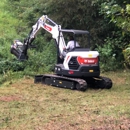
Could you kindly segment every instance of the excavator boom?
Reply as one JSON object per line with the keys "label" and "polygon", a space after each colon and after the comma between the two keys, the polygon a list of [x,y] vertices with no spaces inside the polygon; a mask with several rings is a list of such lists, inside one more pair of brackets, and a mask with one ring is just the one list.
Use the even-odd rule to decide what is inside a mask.
{"label": "excavator boom", "polygon": [[[20,61],[28,59],[28,57],[27,52],[29,48],[33,47],[31,43],[33,42],[36,36],[41,29],[43,29],[52,34],[52,38],[55,39],[56,43],[58,44],[60,55],[63,55],[64,51],[63,53],[63,48],[66,48],[66,46],[63,35],[63,34],[58,32],[61,30],[61,26],[56,24],[56,23],[49,18],[48,17],[47,15],[44,15],[40,17],[34,25],[33,25],[31,30],[27,38],[22,42],[18,40],[14,40],[13,44],[11,46],[11,53],[15,55]],[[59,41],[61,42],[58,42]]]}

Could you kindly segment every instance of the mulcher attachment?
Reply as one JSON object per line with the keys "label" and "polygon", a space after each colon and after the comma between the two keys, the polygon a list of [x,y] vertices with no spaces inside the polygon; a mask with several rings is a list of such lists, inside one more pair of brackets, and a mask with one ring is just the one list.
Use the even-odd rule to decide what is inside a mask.
{"label": "mulcher attachment", "polygon": [[24,53],[19,51],[14,48],[11,48],[11,53],[15,55],[16,56],[18,60],[23,61],[28,59],[28,56],[24,54]]}
{"label": "mulcher attachment", "polygon": [[29,44],[26,45],[19,40],[14,40],[13,44],[11,46],[10,52],[16,56],[18,60],[23,61],[28,59],[27,53],[28,45]]}

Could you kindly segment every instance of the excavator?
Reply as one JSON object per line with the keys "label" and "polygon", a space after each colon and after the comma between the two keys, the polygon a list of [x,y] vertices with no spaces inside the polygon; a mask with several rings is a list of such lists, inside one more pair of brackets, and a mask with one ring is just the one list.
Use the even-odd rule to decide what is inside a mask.
{"label": "excavator", "polygon": [[[91,51],[90,46],[88,47],[76,47],[76,40],[77,42],[79,36],[82,35],[85,37],[83,39],[79,38],[82,43],[82,45],[89,44],[90,44],[90,36],[89,31],[83,30],[67,29],[63,29],[60,27],[62,26],[57,24],[53,21],[46,15],[42,15],[37,21],[32,27],[32,28],[29,34],[26,39],[22,42],[19,40],[14,40],[13,44],[11,46],[11,53],[16,56],[19,61],[23,61],[28,60],[28,53],[27,53],[29,48],[33,47],[32,43],[36,37],[36,36],[41,29],[43,29],[50,33],[55,42],[57,49],[57,62],[54,68],[54,73],[52,74],[45,74],[35,75],[34,82],[35,83],[40,83],[57,87],[70,89],[75,90],[84,91],[89,87],[105,89],[110,89],[112,86],[112,80],[109,78],[100,76],[99,55],[98,51]],[[66,48],[66,41],[63,34],[72,34],[74,38],[74,47],[71,51],[67,51],[63,48]],[[87,39],[86,41],[84,40]]]}

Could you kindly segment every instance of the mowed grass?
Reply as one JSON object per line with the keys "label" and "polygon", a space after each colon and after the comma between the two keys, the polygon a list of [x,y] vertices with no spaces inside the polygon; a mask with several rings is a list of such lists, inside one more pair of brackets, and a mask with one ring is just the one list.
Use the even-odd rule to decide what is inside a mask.
{"label": "mowed grass", "polygon": [[101,75],[103,75],[111,78],[113,82],[113,86],[110,90],[103,89],[105,90],[97,89],[88,89],[87,91],[83,92],[72,90],[60,88],[39,84],[34,84],[34,79],[30,77],[24,77],[24,78],[14,82],[9,82],[0,87],[0,129],[3,130],[130,130],[130,72],[125,72],[109,72]]}

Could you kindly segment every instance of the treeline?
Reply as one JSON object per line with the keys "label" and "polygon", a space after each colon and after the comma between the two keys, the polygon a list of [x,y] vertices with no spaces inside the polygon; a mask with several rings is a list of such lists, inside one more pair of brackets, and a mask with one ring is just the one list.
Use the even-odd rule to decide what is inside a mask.
{"label": "treeline", "polygon": [[[125,66],[130,67],[130,9],[130,5],[129,0],[70,0],[33,0],[29,1],[23,0],[7,0],[7,9],[13,16],[19,20],[19,22],[13,25],[18,35],[22,40],[27,37],[28,34],[31,29],[32,25],[36,22],[38,18],[43,15],[46,15],[58,24],[62,25],[62,28],[88,30],[91,35],[91,45],[94,50],[98,50],[100,54],[101,69],[104,71],[114,70],[122,68]],[[31,71],[40,72],[51,69],[55,63],[56,55],[56,49],[54,45],[50,39],[51,35],[45,32],[46,31],[41,31],[38,35],[36,41],[35,39],[34,43],[38,47],[34,50],[29,51],[30,59],[25,63],[15,63],[17,70],[24,70],[26,73]],[[12,60],[14,57],[12,56],[7,63],[12,65]],[[13,65],[14,67],[14,60],[13,61]],[[12,68],[10,67],[8,70]]]}

